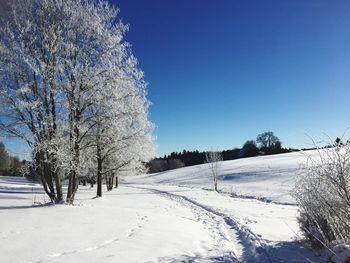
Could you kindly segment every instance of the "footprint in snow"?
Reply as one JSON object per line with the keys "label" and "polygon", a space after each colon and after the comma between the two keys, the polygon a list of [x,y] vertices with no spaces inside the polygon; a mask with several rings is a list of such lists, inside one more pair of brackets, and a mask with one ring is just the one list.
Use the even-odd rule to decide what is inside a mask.
{"label": "footprint in snow", "polygon": [[125,236],[128,237],[132,237],[134,234],[134,229],[130,230],[130,232]]}
{"label": "footprint in snow", "polygon": [[136,224],[134,228],[130,229],[128,233],[124,236],[128,237],[132,237],[135,233],[135,232],[137,229],[141,229],[144,223],[148,222],[148,217],[146,216],[140,216],[138,213],[138,215],[140,218],[140,222]]}

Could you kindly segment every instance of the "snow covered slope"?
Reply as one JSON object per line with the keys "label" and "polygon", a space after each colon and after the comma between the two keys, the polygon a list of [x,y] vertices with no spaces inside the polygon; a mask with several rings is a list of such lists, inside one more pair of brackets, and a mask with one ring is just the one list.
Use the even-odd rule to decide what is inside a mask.
{"label": "snow covered slope", "polygon": [[[294,185],[295,178],[302,172],[302,167],[307,161],[308,157],[317,158],[318,153],[315,151],[309,151],[305,152],[297,152],[275,155],[254,157],[221,162],[219,168],[219,178],[218,187],[220,191],[232,193],[233,192],[238,195],[260,197],[278,202],[287,203],[294,203],[290,193]],[[213,189],[212,176],[207,163],[202,165],[193,166],[152,174],[144,175],[128,179],[128,181],[133,182],[149,184],[159,184],[176,185],[209,189]]]}

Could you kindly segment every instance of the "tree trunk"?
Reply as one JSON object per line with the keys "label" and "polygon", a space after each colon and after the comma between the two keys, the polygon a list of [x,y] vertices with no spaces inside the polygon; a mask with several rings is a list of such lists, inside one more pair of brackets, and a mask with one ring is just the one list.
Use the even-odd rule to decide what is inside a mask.
{"label": "tree trunk", "polygon": [[56,201],[54,202],[59,203],[63,201],[63,199],[62,184],[61,179],[58,173],[59,172],[55,172],[55,173],[54,177],[55,175],[56,192]]}
{"label": "tree trunk", "polygon": [[72,118],[71,122],[73,122],[74,127],[73,134],[71,134],[71,145],[74,144],[73,151],[72,169],[70,172],[70,176],[69,180],[70,182],[69,187],[70,185],[69,190],[67,194],[67,201],[69,204],[73,204],[76,192],[77,192],[78,186],[78,171],[80,163],[80,146],[79,142],[80,138],[80,131],[79,127],[80,119],[80,113],[79,109],[74,109],[72,113]]}
{"label": "tree trunk", "polygon": [[43,187],[45,192],[49,197],[52,203],[53,202],[54,202],[55,197],[52,194],[49,189],[47,184],[46,179],[42,171],[41,170],[40,175]]}
{"label": "tree trunk", "polygon": [[110,175],[108,178],[108,191],[111,191],[112,179],[112,178]]}
{"label": "tree trunk", "polygon": [[72,178],[70,174],[69,176],[68,185],[67,194],[66,201],[68,202],[72,193]]}
{"label": "tree trunk", "polygon": [[101,145],[97,144],[97,165],[98,163],[97,172],[97,195],[98,197],[102,197],[102,158],[100,146]]}
{"label": "tree trunk", "polygon": [[110,187],[110,191],[114,190],[113,189],[114,181],[114,175],[112,175],[111,178]]}
{"label": "tree trunk", "polygon": [[112,191],[114,182],[114,178],[113,174],[109,174],[111,175],[106,176],[106,179],[107,191]]}
{"label": "tree trunk", "polygon": [[57,160],[56,155],[51,155],[50,158],[52,163],[49,165],[51,165],[50,167],[52,180],[53,180],[55,185],[56,191],[55,203],[61,203],[63,200],[62,184],[60,174],[59,176],[59,172],[57,169]]}
{"label": "tree trunk", "polygon": [[73,170],[70,175],[69,178],[69,182],[67,196],[66,200],[68,204],[73,204],[76,192],[77,192],[78,186],[78,182],[76,172]]}
{"label": "tree trunk", "polygon": [[115,179],[115,188],[119,187],[118,186],[118,176],[116,176]]}

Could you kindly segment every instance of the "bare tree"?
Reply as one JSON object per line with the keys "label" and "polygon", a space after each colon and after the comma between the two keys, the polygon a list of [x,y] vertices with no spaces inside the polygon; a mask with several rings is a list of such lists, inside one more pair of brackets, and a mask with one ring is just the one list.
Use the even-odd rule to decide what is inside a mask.
{"label": "bare tree", "polygon": [[218,184],[218,171],[220,163],[223,160],[222,155],[220,152],[216,151],[208,151],[210,152],[206,152],[206,163],[208,163],[213,178],[214,190],[217,191],[218,191],[217,182]]}
{"label": "bare tree", "polygon": [[269,131],[270,132],[265,132],[261,134],[258,135],[256,140],[260,145],[261,148],[270,148],[276,143],[280,140],[279,139],[277,136],[275,136],[273,132]]}

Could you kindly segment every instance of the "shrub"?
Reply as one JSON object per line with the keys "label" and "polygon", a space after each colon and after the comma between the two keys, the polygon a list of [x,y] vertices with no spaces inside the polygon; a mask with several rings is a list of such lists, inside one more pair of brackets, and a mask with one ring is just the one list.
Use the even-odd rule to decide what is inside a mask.
{"label": "shrub", "polygon": [[336,240],[345,244],[350,238],[350,143],[343,145],[339,143],[335,143],[332,147],[325,149],[318,149],[317,157],[310,158],[304,171],[297,180],[293,194],[300,208],[299,223],[304,236],[309,240],[313,247],[329,246],[332,241]]}

